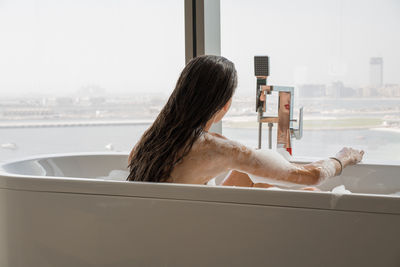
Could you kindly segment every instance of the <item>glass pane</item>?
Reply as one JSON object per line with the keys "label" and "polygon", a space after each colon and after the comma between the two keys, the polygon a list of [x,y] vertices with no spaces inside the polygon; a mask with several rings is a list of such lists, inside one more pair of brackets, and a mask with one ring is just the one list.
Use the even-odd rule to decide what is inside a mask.
{"label": "glass pane", "polygon": [[[295,140],[293,146],[293,156],[298,157],[325,157],[333,155],[345,145],[366,150],[365,161],[382,162],[400,162],[400,80],[400,36],[397,32],[400,28],[400,2],[395,0],[371,1],[352,0],[348,1],[338,0],[317,1],[309,0],[257,1],[221,0],[221,32],[222,54],[233,61],[236,65],[239,77],[239,86],[230,112],[224,123],[224,134],[253,147],[257,146],[257,128],[255,108],[255,83],[253,60],[254,55],[268,55],[270,59],[270,76],[267,84],[295,86],[295,111],[304,105],[304,134],[302,140]],[[267,146],[267,132],[264,124],[263,139],[263,148]]]}
{"label": "glass pane", "polygon": [[173,89],[179,74],[185,64],[184,51],[184,19],[183,0],[160,1],[101,1],[93,0],[71,1],[21,0],[2,0],[0,7],[0,161],[34,154],[88,151],[129,151],[157,114]]}

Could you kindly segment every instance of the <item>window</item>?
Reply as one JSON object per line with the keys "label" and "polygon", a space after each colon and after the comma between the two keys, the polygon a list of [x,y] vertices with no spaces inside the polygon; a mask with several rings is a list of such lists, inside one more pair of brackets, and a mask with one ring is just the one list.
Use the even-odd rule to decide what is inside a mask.
{"label": "window", "polygon": [[[253,66],[253,55],[268,55],[270,59],[270,70],[269,84],[295,86],[295,110],[304,105],[304,133],[302,139],[294,141],[293,152],[294,157],[325,157],[333,155],[345,145],[366,150],[365,161],[380,162],[400,162],[400,86],[400,36],[398,32],[400,25],[400,2],[391,0],[380,1],[342,0],[314,1],[310,0],[298,1],[294,0],[274,1],[233,1],[221,0],[221,37],[222,55],[232,60],[236,65],[239,77],[239,86],[230,112],[224,123],[224,134],[233,139],[237,139],[248,145],[256,147],[258,135],[255,108],[255,80]],[[263,136],[263,148],[267,143],[267,132],[264,125]]]}
{"label": "window", "polygon": [[131,1],[99,1],[93,0],[71,1],[19,0],[6,0],[0,2],[0,101],[0,161],[34,154],[88,151],[129,151],[160,110],[173,89],[179,74],[185,64],[184,33],[184,19],[183,0]]}

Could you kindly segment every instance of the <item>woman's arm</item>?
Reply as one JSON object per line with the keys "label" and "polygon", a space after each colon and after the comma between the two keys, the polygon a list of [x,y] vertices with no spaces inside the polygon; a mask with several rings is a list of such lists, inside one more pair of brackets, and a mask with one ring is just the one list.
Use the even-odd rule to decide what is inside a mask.
{"label": "woman's arm", "polygon": [[221,146],[226,156],[232,158],[229,168],[257,176],[285,181],[299,184],[312,185],[321,183],[325,179],[340,174],[342,167],[339,161],[343,164],[343,168],[347,166],[361,161],[364,152],[349,148],[345,148],[336,154],[337,159],[328,159],[302,165],[300,164],[293,164],[284,159],[279,153],[269,150],[256,150],[252,149],[230,140],[220,140]]}

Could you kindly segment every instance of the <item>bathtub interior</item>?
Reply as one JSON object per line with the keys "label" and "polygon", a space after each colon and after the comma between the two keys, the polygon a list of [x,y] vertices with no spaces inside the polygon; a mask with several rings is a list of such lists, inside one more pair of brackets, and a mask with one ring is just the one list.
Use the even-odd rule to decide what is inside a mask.
{"label": "bathtub interior", "polygon": [[[127,154],[81,154],[79,155],[55,155],[32,158],[5,164],[1,166],[2,171],[11,174],[18,175],[57,177],[89,178],[94,179],[124,181],[128,175],[127,162]],[[400,166],[394,165],[364,164],[357,164],[359,165],[347,167],[343,172],[341,176],[331,178],[316,186],[323,191],[329,191],[341,185],[353,193],[378,194],[393,194],[397,195],[400,190]],[[221,182],[225,175],[222,175],[216,178],[216,183]],[[274,180],[266,179],[266,182],[274,184]],[[294,189],[299,185],[285,186]]]}
{"label": "bathtub interior", "polygon": [[117,171],[119,171],[125,175],[128,171],[127,164],[127,154],[83,154],[81,155],[52,155],[18,161],[4,164],[1,169],[6,172],[11,174],[18,175],[41,176],[56,177],[90,178],[95,178],[93,179],[110,177],[110,173]]}
{"label": "bathtub interior", "polygon": [[371,164],[360,164],[358,165],[348,167],[344,170],[342,175],[328,179],[320,185],[318,187],[322,190],[331,190],[336,187],[342,185],[353,193],[380,194],[389,194],[397,196],[400,196],[400,166],[393,165]]}

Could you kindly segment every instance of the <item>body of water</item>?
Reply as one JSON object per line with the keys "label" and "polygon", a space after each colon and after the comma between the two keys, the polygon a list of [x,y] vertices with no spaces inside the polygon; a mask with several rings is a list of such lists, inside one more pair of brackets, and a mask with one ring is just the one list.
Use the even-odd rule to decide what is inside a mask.
{"label": "body of water", "polygon": [[[84,152],[115,151],[129,152],[149,125],[139,125],[107,126],[72,127],[37,128],[16,128],[0,129],[0,149],[0,161],[7,161],[29,156],[41,154],[73,152]],[[349,146],[366,151],[365,162],[394,162],[400,165],[400,131],[385,131],[374,129],[361,129],[359,130],[316,130],[304,131],[302,140],[295,140],[293,144],[293,153],[295,157],[305,157],[322,158],[332,156],[344,146]],[[257,146],[257,128],[230,128],[224,127],[223,134],[227,137],[254,148]],[[263,135],[263,148],[267,148],[267,133],[265,128]],[[15,148],[10,147],[3,144],[15,144]]]}

